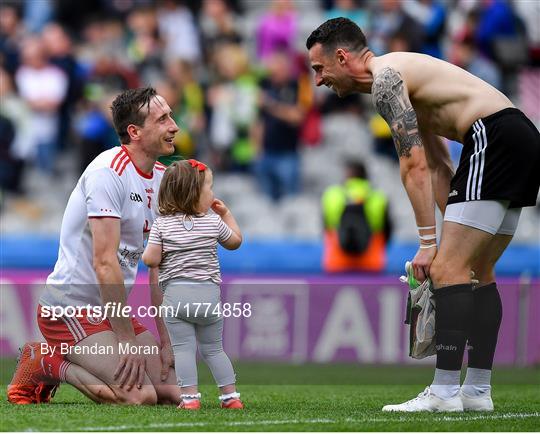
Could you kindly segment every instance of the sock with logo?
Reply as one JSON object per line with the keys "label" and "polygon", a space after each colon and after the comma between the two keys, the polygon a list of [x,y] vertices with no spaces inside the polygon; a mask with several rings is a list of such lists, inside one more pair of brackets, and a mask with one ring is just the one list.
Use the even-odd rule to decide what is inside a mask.
{"label": "sock with logo", "polygon": [[42,360],[42,364],[43,372],[48,380],[54,380],[54,382],[66,382],[66,374],[71,362],[65,359],[62,355],[56,353],[52,355],[48,354],[44,356]]}
{"label": "sock with logo", "polygon": [[435,332],[437,359],[436,368],[448,371],[460,371],[462,364],[465,347],[470,331],[473,312],[473,301],[472,284],[460,284],[440,288],[435,290],[433,295],[436,304],[435,313]]}
{"label": "sock with logo", "polygon": [[473,290],[474,310],[471,331],[468,344],[468,367],[484,370],[491,370],[497,343],[499,329],[502,318],[502,304],[497,286],[495,282],[476,288]]}

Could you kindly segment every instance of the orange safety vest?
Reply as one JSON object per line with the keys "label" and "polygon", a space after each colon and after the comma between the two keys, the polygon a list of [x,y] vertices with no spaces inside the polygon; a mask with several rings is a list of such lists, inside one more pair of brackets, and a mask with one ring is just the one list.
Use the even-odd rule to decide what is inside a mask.
{"label": "orange safety vest", "polygon": [[[380,192],[372,190],[367,180],[354,178],[346,181],[343,186],[331,186],[324,193],[322,199],[323,216],[325,221],[324,246],[322,265],[325,272],[333,272],[364,271],[377,272],[382,271],[386,264],[386,244],[384,234],[384,223],[387,206],[387,198]],[[347,203],[352,202],[363,202],[367,220],[373,234],[366,250],[360,254],[350,254],[343,251],[340,245],[337,230],[341,216]]]}

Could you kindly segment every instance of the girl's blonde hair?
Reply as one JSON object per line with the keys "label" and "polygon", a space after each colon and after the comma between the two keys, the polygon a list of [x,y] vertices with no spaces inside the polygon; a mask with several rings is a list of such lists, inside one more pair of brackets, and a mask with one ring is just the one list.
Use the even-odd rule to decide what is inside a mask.
{"label": "girl's blonde hair", "polygon": [[158,208],[161,215],[170,215],[178,213],[183,213],[189,215],[195,215],[199,213],[197,210],[203,185],[205,178],[205,173],[211,170],[200,162],[194,167],[191,163],[192,160],[181,160],[173,163],[167,168],[161,181],[158,198]]}

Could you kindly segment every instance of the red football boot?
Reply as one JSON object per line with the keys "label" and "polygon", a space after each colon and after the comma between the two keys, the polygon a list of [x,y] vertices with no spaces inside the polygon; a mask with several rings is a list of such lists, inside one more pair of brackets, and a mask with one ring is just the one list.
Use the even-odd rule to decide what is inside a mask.
{"label": "red football boot", "polygon": [[21,349],[16,369],[12,379],[7,389],[8,402],[16,404],[48,403],[54,395],[60,383],[50,384],[51,380],[46,381],[41,362],[43,358],[41,351],[41,342],[26,343]]}

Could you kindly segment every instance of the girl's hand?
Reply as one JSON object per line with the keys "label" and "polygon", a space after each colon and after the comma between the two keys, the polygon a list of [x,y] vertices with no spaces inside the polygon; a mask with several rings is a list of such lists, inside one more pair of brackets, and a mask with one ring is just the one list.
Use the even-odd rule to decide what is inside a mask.
{"label": "girl's hand", "polygon": [[214,199],[213,204],[212,202],[211,208],[215,213],[222,217],[230,211],[227,207],[224,203],[224,202],[218,199]]}

